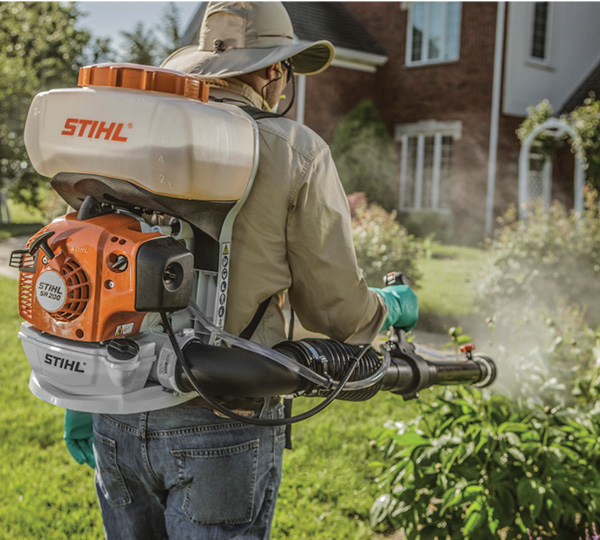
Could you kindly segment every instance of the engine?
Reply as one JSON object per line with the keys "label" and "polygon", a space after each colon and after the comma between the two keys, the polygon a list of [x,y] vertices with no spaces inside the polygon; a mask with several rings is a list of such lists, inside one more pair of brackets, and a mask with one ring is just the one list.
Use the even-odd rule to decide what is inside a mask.
{"label": "engine", "polygon": [[143,220],[127,213],[111,213],[80,220],[75,212],[56,219],[30,239],[25,250],[13,253],[13,264],[20,268],[19,305],[21,317],[40,331],[77,342],[102,342],[140,332],[144,318],[148,312],[183,310],[189,302],[193,281],[193,255],[183,245],[173,238],[152,230]]}

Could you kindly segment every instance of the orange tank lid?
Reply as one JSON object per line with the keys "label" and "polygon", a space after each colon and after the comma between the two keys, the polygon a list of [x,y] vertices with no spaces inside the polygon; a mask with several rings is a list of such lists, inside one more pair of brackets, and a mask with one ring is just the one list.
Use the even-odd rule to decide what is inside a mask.
{"label": "orange tank lid", "polygon": [[98,86],[133,89],[178,95],[206,102],[208,101],[209,88],[203,81],[180,72],[143,65],[128,63],[106,63],[87,66],[80,68],[78,83],[80,87],[93,86]]}

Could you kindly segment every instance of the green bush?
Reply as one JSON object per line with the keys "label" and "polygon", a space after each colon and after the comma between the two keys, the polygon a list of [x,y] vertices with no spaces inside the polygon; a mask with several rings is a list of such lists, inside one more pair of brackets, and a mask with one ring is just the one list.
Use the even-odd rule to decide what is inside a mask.
{"label": "green bush", "polygon": [[502,538],[508,540],[526,538],[527,529],[542,537],[575,538],[598,517],[600,496],[599,448],[600,420],[597,414],[562,408],[520,407],[506,397],[484,395],[480,391],[460,388],[447,391],[435,401],[423,407],[419,416],[407,424],[401,422],[388,426],[379,433],[377,443],[386,455],[386,461],[372,464],[383,471],[379,479],[383,493],[372,506],[371,517],[373,526],[384,524],[403,529],[409,540],[460,538],[483,540]]}
{"label": "green bush", "polygon": [[437,241],[444,243],[456,243],[457,239],[453,233],[452,215],[429,211],[402,213],[400,216],[400,221],[410,234],[412,234],[419,238],[433,238]]}
{"label": "green bush", "polygon": [[516,400],[524,400],[550,406],[571,404],[573,400],[572,389],[580,377],[586,377],[594,362],[593,348],[597,339],[596,329],[600,322],[600,305],[594,300],[600,296],[600,254],[597,249],[600,239],[600,214],[595,191],[588,187],[585,194],[586,205],[582,215],[578,216],[556,203],[546,210],[540,205],[533,206],[525,222],[517,222],[513,211],[504,218],[505,225],[488,245],[489,251],[488,266],[479,287],[479,302],[482,312],[487,314],[493,330],[491,337],[494,347],[491,354],[506,368],[499,373],[499,385],[504,393]]}
{"label": "green bush", "polygon": [[[495,396],[466,388],[448,391],[423,408],[416,421],[393,425],[381,431],[377,441],[387,457],[375,466],[381,470],[380,485],[383,492],[372,507],[372,523],[404,529],[409,539],[527,539],[527,529],[540,538],[582,538],[600,512],[600,334],[600,310],[595,299],[600,298],[600,215],[595,191],[586,189],[586,209],[579,217],[555,203],[548,211],[539,206],[533,207],[526,222],[517,222],[513,210],[489,246],[489,265],[479,288],[480,304],[488,316],[490,354],[496,361],[499,370]],[[485,342],[480,335],[475,342]]]}
{"label": "green bush", "polygon": [[561,305],[578,306],[585,312],[586,321],[594,326],[600,323],[600,304],[596,301],[600,296],[600,217],[597,192],[587,187],[585,191],[585,209],[579,218],[573,211],[569,212],[556,201],[549,209],[544,209],[541,203],[532,207],[526,221],[517,221],[514,209],[504,216],[504,225],[488,245],[490,255],[487,273],[480,286],[482,306],[487,313],[501,319],[514,321],[516,315],[525,312],[551,312]]}
{"label": "green bush", "polygon": [[397,161],[392,140],[376,108],[370,100],[364,100],[345,116],[337,127],[333,135],[330,148],[346,193],[362,192],[366,193],[368,200],[391,210],[396,206],[397,196]]}
{"label": "green bush", "polygon": [[395,212],[389,213],[379,206],[373,204],[369,206],[361,205],[356,208],[353,220],[353,236],[358,262],[369,285],[380,287],[384,276],[388,273],[394,271],[401,271],[411,278],[412,282],[416,286],[421,276],[417,268],[416,261],[422,252],[420,246],[406,230],[397,223]]}

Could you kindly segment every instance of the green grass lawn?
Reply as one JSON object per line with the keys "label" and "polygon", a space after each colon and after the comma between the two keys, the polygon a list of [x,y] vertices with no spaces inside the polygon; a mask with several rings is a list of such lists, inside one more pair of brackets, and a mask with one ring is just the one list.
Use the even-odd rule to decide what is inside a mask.
{"label": "green grass lawn", "polygon": [[417,329],[441,332],[445,332],[451,326],[465,326],[476,323],[478,319],[483,319],[475,305],[475,293],[478,281],[484,270],[487,259],[487,253],[483,250],[469,247],[434,244],[430,256],[419,259],[418,267],[422,274],[417,293],[419,300],[419,309],[420,315]]}
{"label": "green grass lawn", "polygon": [[8,204],[11,220],[11,224],[0,223],[0,240],[15,236],[31,236],[41,228],[45,224],[46,220],[43,214],[40,210],[26,206],[9,199]]}
{"label": "green grass lawn", "polygon": [[95,506],[91,470],[77,465],[69,458],[62,441],[62,410],[37,400],[28,390],[29,368],[17,336],[20,323],[17,308],[17,281],[0,277],[0,293],[3,317],[0,322],[0,472],[0,538],[19,540],[39,539],[48,540],[72,538],[101,538],[101,524]]}
{"label": "green grass lawn", "polygon": [[[0,540],[86,540],[102,538],[102,525],[95,498],[92,469],[76,464],[69,456],[62,440],[62,410],[36,399],[28,390],[29,368],[17,336],[20,320],[17,310],[17,282],[0,277],[0,293],[3,317],[0,322],[0,475]],[[373,432],[391,418],[403,419],[412,417],[415,405],[390,394],[382,394],[369,401],[360,403],[334,402],[328,410],[293,427],[294,450],[286,452],[284,459],[284,476],[274,524],[273,538],[336,540],[355,540],[384,538],[370,530],[368,516],[371,503],[377,495],[377,489],[368,462],[378,458],[378,453],[368,444]],[[316,404],[315,400],[306,399],[295,404],[295,413]]]}

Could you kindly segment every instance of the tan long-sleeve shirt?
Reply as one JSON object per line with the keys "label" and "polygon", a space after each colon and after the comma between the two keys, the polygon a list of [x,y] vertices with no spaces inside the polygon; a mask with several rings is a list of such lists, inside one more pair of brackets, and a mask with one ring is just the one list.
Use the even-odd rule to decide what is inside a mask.
{"label": "tan long-sleeve shirt", "polygon": [[[281,301],[284,291],[288,290],[291,305],[305,329],[324,334],[338,340],[354,343],[367,343],[373,341],[388,311],[378,294],[369,290],[357,263],[353,244],[348,204],[327,144],[307,127],[285,118],[266,118],[257,120],[260,136],[259,165],[252,189],[234,224],[232,242],[228,305],[225,327],[227,331],[237,335],[249,324],[261,302],[274,296],[251,340],[271,346],[285,339],[285,323]],[[250,87],[234,79],[211,81],[211,95],[234,104],[261,107],[261,98]]]}

